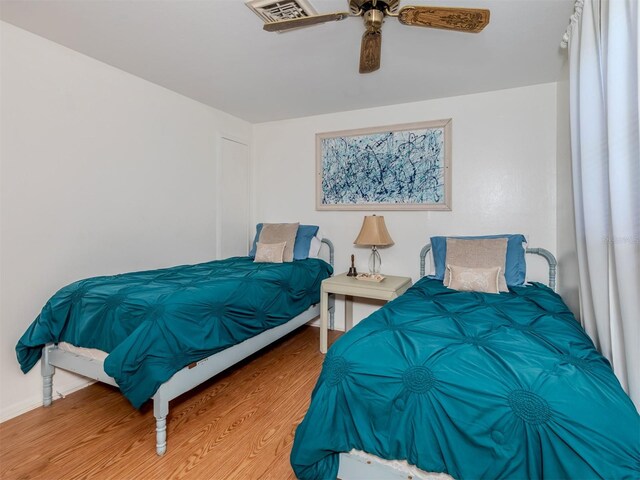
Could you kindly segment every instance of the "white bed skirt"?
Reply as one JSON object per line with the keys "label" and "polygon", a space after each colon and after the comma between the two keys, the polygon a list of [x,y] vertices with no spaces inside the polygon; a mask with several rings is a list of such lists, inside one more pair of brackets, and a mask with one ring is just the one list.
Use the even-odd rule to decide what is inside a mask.
{"label": "white bed skirt", "polygon": [[85,357],[102,362],[105,360],[108,355],[108,353],[98,349],[78,347],[66,342],[58,342],[58,348],[73,354]]}
{"label": "white bed skirt", "polygon": [[369,453],[354,449],[347,454],[340,454],[340,468],[338,474],[338,478],[342,480],[397,480],[401,479],[424,480],[452,480],[454,478],[444,473],[426,472],[413,465],[403,460],[386,460]]}

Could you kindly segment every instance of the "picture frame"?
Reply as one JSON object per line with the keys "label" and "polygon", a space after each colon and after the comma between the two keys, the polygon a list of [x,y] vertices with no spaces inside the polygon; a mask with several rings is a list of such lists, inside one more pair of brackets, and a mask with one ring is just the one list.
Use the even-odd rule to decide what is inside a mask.
{"label": "picture frame", "polygon": [[452,119],[439,120],[321,133],[316,134],[316,210],[451,210],[451,141]]}

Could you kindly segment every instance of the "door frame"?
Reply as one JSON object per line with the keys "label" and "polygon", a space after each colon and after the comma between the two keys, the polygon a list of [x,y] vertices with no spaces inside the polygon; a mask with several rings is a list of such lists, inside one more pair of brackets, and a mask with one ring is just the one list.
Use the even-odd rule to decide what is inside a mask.
{"label": "door frame", "polygon": [[244,138],[224,133],[217,133],[216,137],[217,147],[216,149],[217,155],[215,172],[216,176],[215,184],[216,188],[216,192],[215,196],[216,200],[215,216],[216,234],[216,258],[220,260],[222,255],[221,248],[222,239],[221,216],[222,198],[221,191],[222,149],[224,139],[247,147],[247,199],[249,223],[246,227],[249,242],[251,236],[250,227],[250,223],[252,208],[252,195],[251,188],[253,175],[252,174],[251,150],[250,143],[246,138]]}

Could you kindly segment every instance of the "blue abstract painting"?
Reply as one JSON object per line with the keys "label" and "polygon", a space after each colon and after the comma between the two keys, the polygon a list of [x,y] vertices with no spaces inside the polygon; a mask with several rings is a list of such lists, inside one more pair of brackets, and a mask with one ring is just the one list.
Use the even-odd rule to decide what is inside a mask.
{"label": "blue abstract painting", "polygon": [[355,207],[359,209],[370,207],[377,208],[402,208],[406,206],[427,209],[448,209],[447,181],[448,167],[446,142],[449,123],[444,124],[437,126],[406,129],[395,127],[386,131],[376,131],[372,133],[344,135],[320,134],[318,140],[320,177],[318,207]]}

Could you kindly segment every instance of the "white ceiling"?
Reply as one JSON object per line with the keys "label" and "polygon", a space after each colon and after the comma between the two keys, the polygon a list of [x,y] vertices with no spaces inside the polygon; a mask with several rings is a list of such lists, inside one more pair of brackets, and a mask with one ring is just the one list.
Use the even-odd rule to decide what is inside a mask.
{"label": "white ceiling", "polygon": [[[558,47],[573,7],[573,0],[405,0],[401,4],[478,7],[491,9],[491,21],[482,33],[474,34],[404,26],[390,17],[383,26],[382,68],[366,76],[358,74],[359,46],[364,28],[360,17],[280,34],[263,32],[261,20],[245,6],[243,0],[39,0],[2,0],[0,8],[1,19],[82,53],[251,122],[260,122],[438,98],[556,81],[562,78],[566,54]],[[319,13],[347,10],[347,0],[310,0]]]}

